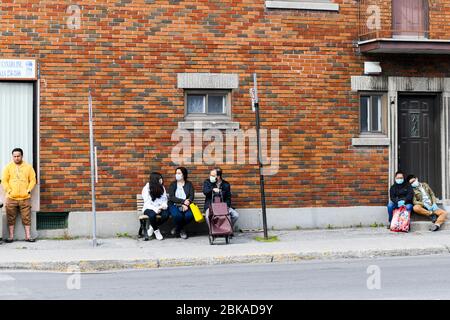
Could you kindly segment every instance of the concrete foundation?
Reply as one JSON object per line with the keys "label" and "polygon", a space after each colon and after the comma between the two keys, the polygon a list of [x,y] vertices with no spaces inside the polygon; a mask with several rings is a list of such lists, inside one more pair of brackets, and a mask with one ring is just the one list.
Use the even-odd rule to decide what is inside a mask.
{"label": "concrete foundation", "polygon": [[[267,216],[268,228],[274,230],[285,230],[325,228],[340,228],[360,226],[369,226],[375,223],[380,224],[386,224],[387,220],[386,207],[346,207],[344,208],[281,208],[277,209],[273,208],[267,210]],[[108,211],[106,212],[97,212],[97,237],[102,238],[122,236],[127,235],[136,237],[139,227],[138,215],[136,211]],[[68,229],[45,231],[39,231],[40,237],[92,237],[92,216],[91,212],[72,212],[69,214]],[[240,217],[236,225],[236,229],[262,229],[262,216],[261,209],[239,209]],[[202,224],[192,223],[187,227],[187,231],[191,233],[207,233],[207,227],[205,223]],[[170,221],[161,228],[163,232],[168,232],[172,226],[172,222]]]}
{"label": "concrete foundation", "polygon": [[[344,228],[387,224],[387,209],[383,206],[373,207],[293,208],[273,208],[267,209],[267,222],[269,230],[323,229],[332,228]],[[138,213],[134,211],[105,211],[97,212],[97,238],[105,238],[123,236],[136,236],[139,228]],[[71,238],[92,236],[92,212],[71,212],[69,215],[68,228],[57,230],[42,230],[38,231],[40,238],[55,238],[66,237]],[[237,230],[259,230],[263,229],[261,209],[239,209],[240,218],[235,226]],[[208,229],[205,223],[199,224],[193,222],[186,228],[189,233],[206,234]],[[411,230],[428,228],[430,223],[420,217],[412,216],[413,223],[418,225]],[[173,226],[171,220],[161,227],[162,233],[168,233]],[[17,223],[17,237],[21,238],[23,234],[23,228],[19,219]],[[33,234],[36,234],[35,227],[35,213],[33,219]],[[450,213],[450,206],[446,204],[443,208]],[[6,225],[6,216],[2,224]],[[4,226],[4,236],[7,230]]]}

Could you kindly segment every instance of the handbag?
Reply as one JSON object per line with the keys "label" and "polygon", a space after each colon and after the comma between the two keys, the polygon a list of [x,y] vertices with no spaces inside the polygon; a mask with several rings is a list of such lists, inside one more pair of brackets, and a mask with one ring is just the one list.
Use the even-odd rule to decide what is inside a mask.
{"label": "handbag", "polygon": [[205,221],[205,219],[201,212],[199,208],[195,203],[191,203],[189,206],[193,214],[194,218],[197,223],[201,223]]}

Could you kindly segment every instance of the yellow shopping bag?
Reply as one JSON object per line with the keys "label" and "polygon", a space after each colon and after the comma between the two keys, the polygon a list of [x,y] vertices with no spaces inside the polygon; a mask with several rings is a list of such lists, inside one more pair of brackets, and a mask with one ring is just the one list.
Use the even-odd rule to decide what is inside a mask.
{"label": "yellow shopping bag", "polygon": [[201,223],[205,221],[205,219],[201,212],[199,208],[195,203],[191,203],[189,206],[193,214],[194,218],[197,223]]}

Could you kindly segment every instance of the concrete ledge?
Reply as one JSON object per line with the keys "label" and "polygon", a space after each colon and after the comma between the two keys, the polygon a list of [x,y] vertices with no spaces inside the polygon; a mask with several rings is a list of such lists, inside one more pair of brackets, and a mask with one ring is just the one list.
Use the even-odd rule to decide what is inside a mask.
{"label": "concrete ledge", "polygon": [[324,1],[322,0],[314,1],[266,1],[265,4],[267,8],[274,9],[292,9],[311,10],[334,11],[339,11],[339,5],[332,3],[327,0]]}
{"label": "concrete ledge", "polygon": [[[383,224],[387,224],[387,212],[384,206],[379,207],[361,206],[358,207],[300,208],[271,208],[267,209],[267,223],[269,229],[279,230],[300,229],[341,228],[359,226],[369,226],[374,223]],[[261,209],[239,209],[240,217],[237,222],[237,226],[242,229],[262,229],[262,213]]]}
{"label": "concrete ledge", "polygon": [[352,138],[352,145],[355,146],[359,147],[364,146],[389,146],[390,144],[390,139],[387,137],[381,137],[367,136],[369,137],[364,137]]}
{"label": "concrete ledge", "polygon": [[237,74],[208,73],[179,73],[177,76],[177,87],[183,89],[237,89],[239,86],[239,78]]}
{"label": "concrete ledge", "polygon": [[[114,237],[118,234],[127,234],[131,236],[137,235],[139,227],[138,215],[136,211],[101,211],[96,213],[97,231],[97,237]],[[68,235],[71,237],[91,237],[93,229],[92,216],[92,212],[70,212],[68,220]]]}
{"label": "concrete ledge", "polygon": [[187,120],[182,122],[178,122],[178,128],[181,129],[192,130],[201,128],[203,130],[211,129],[226,130],[238,130],[240,127],[240,123],[238,122],[219,120],[215,121],[211,120],[193,120],[191,121]]}
{"label": "concrete ledge", "polygon": [[[116,237],[119,235],[127,235],[131,237],[137,236],[140,225],[138,218],[139,215],[137,211],[102,211],[97,213],[97,230],[96,234],[98,238],[105,238]],[[44,233],[47,238],[58,237],[81,238],[85,237],[90,238],[92,235],[92,212],[70,212],[69,215],[68,226],[68,230],[56,230]],[[206,223],[201,223],[201,224],[193,222],[186,227],[186,232],[194,234],[208,234],[208,229]],[[173,226],[171,219],[168,222],[161,226],[161,231],[164,233],[168,233]]]}
{"label": "concrete ledge", "polygon": [[[361,206],[359,207],[284,208],[271,208],[267,209],[267,221],[269,229],[278,230],[312,229],[341,228],[360,226],[369,226],[375,223],[380,224],[386,224],[387,220],[387,214],[385,206],[372,207],[368,206]],[[138,215],[136,211],[107,211],[103,212],[97,212],[97,237],[102,238],[115,237],[119,234],[127,234],[130,236],[136,236],[139,228]],[[67,232],[61,231],[57,236],[80,237],[92,237],[92,214],[89,212],[71,212],[69,215],[68,228]],[[261,209],[238,209],[240,217],[236,224],[236,229],[262,229],[262,213]],[[189,232],[198,233],[207,233],[208,230],[206,224],[191,223],[187,229]],[[170,230],[172,223],[170,222],[162,226],[162,231]]]}

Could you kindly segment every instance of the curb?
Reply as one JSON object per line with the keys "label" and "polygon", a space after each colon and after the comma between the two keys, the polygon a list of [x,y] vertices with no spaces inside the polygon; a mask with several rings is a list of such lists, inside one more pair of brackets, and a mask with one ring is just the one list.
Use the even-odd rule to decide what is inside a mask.
{"label": "curb", "polygon": [[356,251],[328,252],[294,253],[275,253],[233,256],[223,256],[199,258],[168,258],[137,260],[102,260],[51,262],[14,262],[0,263],[0,270],[27,270],[72,273],[79,272],[86,273],[125,270],[137,270],[180,267],[243,264],[287,263],[318,260],[356,259],[386,257],[419,256],[428,255],[449,254],[449,249],[442,246],[431,248],[409,249],[378,250]]}

